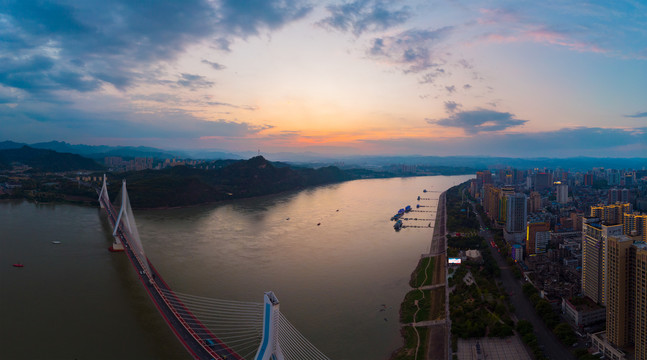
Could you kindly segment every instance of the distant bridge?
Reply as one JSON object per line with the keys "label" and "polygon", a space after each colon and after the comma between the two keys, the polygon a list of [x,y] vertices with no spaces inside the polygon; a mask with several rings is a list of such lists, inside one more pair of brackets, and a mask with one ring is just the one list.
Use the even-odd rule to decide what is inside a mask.
{"label": "distant bridge", "polygon": [[255,303],[213,299],[174,292],[146,257],[137,229],[124,180],[121,191],[119,211],[115,209],[108,196],[106,178],[104,174],[103,186],[99,192],[99,201],[101,208],[105,209],[113,229],[114,242],[110,249],[114,251],[124,251],[137,272],[140,281],[165,321],[194,359],[207,360],[315,360],[329,360],[296,329],[283,315],[279,309],[279,301],[271,291],[264,293],[264,303]]}

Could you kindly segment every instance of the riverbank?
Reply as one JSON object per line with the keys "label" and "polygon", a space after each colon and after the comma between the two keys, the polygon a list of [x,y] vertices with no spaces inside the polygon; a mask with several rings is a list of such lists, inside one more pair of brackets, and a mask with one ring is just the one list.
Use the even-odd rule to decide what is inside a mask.
{"label": "riverbank", "polygon": [[420,359],[447,360],[449,344],[446,271],[446,191],[439,196],[436,212],[435,223],[429,253],[423,254],[411,275],[410,286],[414,289],[407,294],[400,307],[400,322],[402,326],[401,333],[405,344],[391,355],[390,360]]}

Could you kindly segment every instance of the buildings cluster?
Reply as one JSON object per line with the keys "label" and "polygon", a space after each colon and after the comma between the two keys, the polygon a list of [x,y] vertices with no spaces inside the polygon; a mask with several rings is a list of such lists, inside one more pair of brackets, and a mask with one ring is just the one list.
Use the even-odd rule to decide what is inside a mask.
{"label": "buildings cluster", "polygon": [[184,166],[199,167],[205,163],[205,161],[199,160],[180,160],[173,158],[174,159],[155,160],[149,157],[136,157],[131,160],[126,160],[121,157],[114,156],[112,157],[105,157],[104,164],[110,168],[113,172],[135,171],[139,171],[149,169],[153,169],[158,170],[170,167],[179,166]]}
{"label": "buildings cluster", "polygon": [[623,170],[597,168],[581,173],[547,169],[521,170],[508,168],[478,172],[470,185],[470,194],[479,200],[492,224],[503,230],[504,238],[511,247],[511,256],[547,300],[557,308],[561,308],[564,317],[581,333],[589,333],[592,348],[607,358],[647,360],[647,213],[647,170]]}

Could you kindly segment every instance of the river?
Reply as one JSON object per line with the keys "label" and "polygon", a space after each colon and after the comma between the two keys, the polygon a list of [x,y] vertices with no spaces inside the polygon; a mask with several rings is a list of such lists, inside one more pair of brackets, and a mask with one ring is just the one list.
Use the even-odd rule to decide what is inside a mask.
{"label": "river", "polygon": [[[408,289],[408,280],[421,254],[428,251],[434,228],[406,228],[396,233],[389,219],[398,208],[420,203],[424,210],[435,210],[437,193],[423,193],[423,189],[442,191],[472,176],[436,176],[425,177],[358,180],[270,196],[188,208],[159,210],[135,210],[135,217],[146,254],[172,288],[179,292],[220,299],[262,302],[263,291],[273,290],[281,302],[281,311],[315,346],[332,359],[386,359],[401,343],[398,320],[399,305]],[[10,359],[190,359],[188,355],[165,324],[147,296],[125,256],[106,251],[111,239],[108,222],[99,209],[63,204],[35,204],[24,201],[1,201],[0,206],[0,357]],[[405,221],[405,224],[425,226],[433,220]],[[433,218],[433,213],[418,212],[408,217]],[[15,262],[23,262],[24,268],[12,267]],[[429,200],[416,201],[418,195]]]}

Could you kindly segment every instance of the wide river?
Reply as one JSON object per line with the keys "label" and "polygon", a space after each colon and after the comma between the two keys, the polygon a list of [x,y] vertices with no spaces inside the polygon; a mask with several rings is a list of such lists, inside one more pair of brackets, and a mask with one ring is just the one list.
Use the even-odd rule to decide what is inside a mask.
{"label": "wide river", "polygon": [[[433,228],[426,227],[432,220],[408,221],[404,224],[424,226],[395,232],[390,217],[405,205],[423,205],[422,209],[435,211],[438,193],[423,193],[423,189],[442,191],[472,176],[436,176],[425,177],[359,180],[259,198],[180,209],[134,211],[146,255],[174,290],[184,293],[218,299],[261,302],[264,291],[273,290],[281,302],[281,312],[317,347],[331,359],[365,360],[386,359],[401,343],[398,319],[399,305],[407,291],[409,278],[421,254],[429,251]],[[106,216],[98,209],[64,204],[35,204],[24,201],[0,201],[0,359],[187,359],[191,358],[163,321],[141,285],[125,255],[106,251],[112,240]],[[408,217],[433,219],[433,213],[416,212]],[[22,268],[12,267],[17,262],[24,264]]]}

